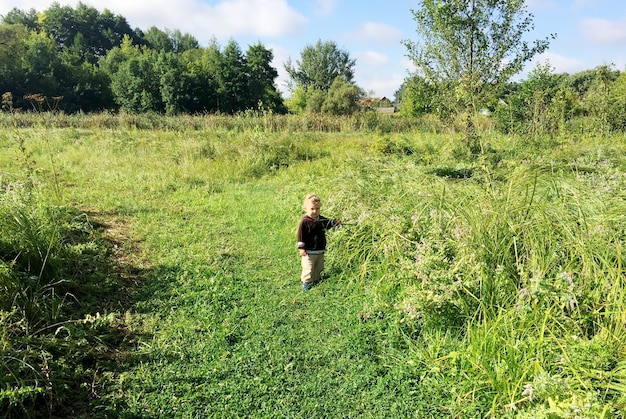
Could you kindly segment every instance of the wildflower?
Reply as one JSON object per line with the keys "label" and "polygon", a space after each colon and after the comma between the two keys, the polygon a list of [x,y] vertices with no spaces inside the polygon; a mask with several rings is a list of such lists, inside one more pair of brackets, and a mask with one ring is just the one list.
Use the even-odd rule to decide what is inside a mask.
{"label": "wildflower", "polygon": [[524,299],[530,295],[530,293],[527,288],[523,288],[519,290],[519,295],[520,299]]}
{"label": "wildflower", "polygon": [[524,389],[521,396],[528,397],[528,399],[532,401],[534,398],[534,389],[532,384],[531,383],[527,383],[524,387]]}
{"label": "wildflower", "polygon": [[569,300],[569,306],[570,310],[574,310],[577,304],[575,297],[570,297]]}

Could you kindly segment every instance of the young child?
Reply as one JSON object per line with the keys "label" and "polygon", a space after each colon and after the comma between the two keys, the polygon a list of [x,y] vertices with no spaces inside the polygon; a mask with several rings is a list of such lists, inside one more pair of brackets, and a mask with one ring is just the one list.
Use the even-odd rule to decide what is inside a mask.
{"label": "young child", "polygon": [[306,196],[303,203],[303,209],[305,213],[299,225],[297,235],[297,246],[301,257],[302,271],[301,278],[303,291],[307,291],[321,280],[321,273],[324,268],[324,254],[326,247],[326,240],[325,231],[341,224],[340,219],[329,219],[320,215],[321,202],[318,195],[311,193]]}

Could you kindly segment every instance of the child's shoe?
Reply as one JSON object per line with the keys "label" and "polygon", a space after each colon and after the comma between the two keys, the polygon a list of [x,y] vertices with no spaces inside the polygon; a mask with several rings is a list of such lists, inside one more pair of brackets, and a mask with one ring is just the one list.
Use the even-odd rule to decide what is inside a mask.
{"label": "child's shoe", "polygon": [[308,291],[313,285],[312,283],[308,282],[302,282],[302,287],[303,291]]}

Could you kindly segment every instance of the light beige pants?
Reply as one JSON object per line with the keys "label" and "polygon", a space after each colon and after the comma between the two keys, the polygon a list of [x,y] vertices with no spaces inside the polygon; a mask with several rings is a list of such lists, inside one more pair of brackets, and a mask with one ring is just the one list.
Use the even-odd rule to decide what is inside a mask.
{"label": "light beige pants", "polygon": [[302,256],[301,259],[302,270],[301,281],[304,283],[315,283],[321,281],[321,273],[324,268],[324,254],[307,254],[306,256]]}

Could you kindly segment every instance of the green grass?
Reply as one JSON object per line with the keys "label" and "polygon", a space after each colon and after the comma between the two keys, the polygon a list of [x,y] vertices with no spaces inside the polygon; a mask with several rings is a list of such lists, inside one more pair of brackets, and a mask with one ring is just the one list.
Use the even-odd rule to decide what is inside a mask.
{"label": "green grass", "polygon": [[[475,160],[464,154],[453,135],[414,133],[396,134],[283,132],[258,127],[240,130],[22,128],[18,133],[36,162],[34,194],[45,208],[70,208],[64,219],[89,220],[58,231],[59,237],[77,236],[81,228],[94,237],[80,245],[61,239],[51,258],[62,265],[68,251],[89,266],[89,257],[111,266],[91,270],[76,262],[72,271],[50,271],[79,284],[72,294],[87,302],[99,293],[109,296],[104,303],[71,304],[61,299],[62,319],[87,319],[57,333],[47,330],[33,336],[5,333],[3,360],[18,353],[7,349],[20,339],[45,339],[49,361],[80,366],[83,386],[63,396],[83,403],[76,413],[96,417],[520,417],[624,417],[626,381],[624,313],[625,165],[623,137],[533,142],[485,134],[485,152]],[[345,226],[328,232],[327,280],[307,293],[301,292],[295,236],[303,195],[314,190],[322,197],[322,214],[343,219]],[[45,412],[64,381],[39,380],[36,388],[18,379],[3,381],[4,391],[31,392],[19,399],[26,412]],[[15,135],[5,130],[0,155],[1,185],[20,184],[29,173],[13,164],[17,153]],[[62,354],[60,337],[77,352],[73,359]],[[0,277],[11,277],[10,260],[4,260]],[[123,296],[111,291],[111,281],[123,288]],[[104,274],[103,291],[92,281]],[[83,280],[92,293],[78,293]],[[40,377],[42,364],[29,359]],[[35,228],[45,238],[54,233]]]}

